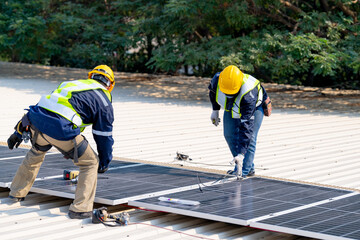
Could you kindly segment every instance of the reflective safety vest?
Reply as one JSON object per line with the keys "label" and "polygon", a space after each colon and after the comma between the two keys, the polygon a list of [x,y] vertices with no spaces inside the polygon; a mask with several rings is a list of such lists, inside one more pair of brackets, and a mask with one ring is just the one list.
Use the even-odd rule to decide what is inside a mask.
{"label": "reflective safety vest", "polygon": [[[255,88],[259,89],[258,90],[258,94],[257,98],[256,107],[260,106],[262,102],[263,95],[263,91],[261,87],[260,82],[255,78],[247,74],[244,74],[244,76],[243,81],[244,81],[243,85],[242,85],[239,93],[236,97],[233,104],[232,111],[232,118],[241,118],[240,107],[241,101],[244,95]],[[225,94],[219,89],[219,84],[217,85],[216,98],[216,102],[227,111],[226,108],[226,104],[227,98]]]}
{"label": "reflective safety vest", "polygon": [[38,104],[38,106],[55,113],[60,115],[76,125],[77,127],[81,127],[83,131],[83,128],[92,124],[84,124],[80,116],[69,102],[69,100],[72,96],[73,93],[91,90],[101,89],[106,95],[111,102],[111,95],[109,91],[101,84],[95,80],[89,79],[88,80],[66,81],[60,84],[58,88],[49,95],[42,96]]}

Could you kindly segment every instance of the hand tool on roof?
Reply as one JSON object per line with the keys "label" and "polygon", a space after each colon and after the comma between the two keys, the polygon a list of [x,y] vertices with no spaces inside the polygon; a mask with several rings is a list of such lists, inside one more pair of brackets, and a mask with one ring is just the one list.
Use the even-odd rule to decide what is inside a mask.
{"label": "hand tool on roof", "polygon": [[[128,224],[130,220],[130,215],[126,212],[122,212],[118,214],[112,215],[113,214],[108,214],[107,209],[106,207],[102,207],[98,209],[94,209],[92,213],[92,223],[98,224],[96,223],[102,223],[107,226],[109,226],[128,225]],[[110,224],[106,223],[109,222],[114,222],[119,225]],[[115,220],[113,221],[108,221],[108,219]]]}
{"label": "hand tool on roof", "polygon": [[189,157],[189,155],[179,152],[176,152],[176,157],[173,159],[181,161],[185,161],[189,160],[189,161],[193,160]]}
{"label": "hand tool on roof", "polygon": [[69,180],[76,179],[79,174],[79,171],[75,170],[64,170],[63,175],[63,179],[65,180]]}

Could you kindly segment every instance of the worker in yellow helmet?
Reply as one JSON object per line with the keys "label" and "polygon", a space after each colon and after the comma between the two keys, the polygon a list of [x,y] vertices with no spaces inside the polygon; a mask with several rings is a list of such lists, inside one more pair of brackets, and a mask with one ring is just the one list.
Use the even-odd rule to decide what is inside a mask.
{"label": "worker in yellow helmet", "polygon": [[230,65],[221,72],[215,74],[209,85],[209,95],[213,110],[210,118],[213,124],[217,127],[220,122],[219,111],[221,107],[224,109],[224,136],[227,142],[233,157],[232,164],[236,164],[234,170],[228,172],[235,174],[238,178],[249,176],[253,176],[255,173],[253,162],[256,148],[257,135],[263,120],[263,116],[270,116],[272,108],[270,99],[265,90],[258,80],[251,76],[242,72],[237,66]]}
{"label": "worker in yellow helmet", "polygon": [[[17,148],[22,140],[31,141],[32,147],[19,167],[13,179],[10,189],[9,198],[15,201],[23,201],[31,188],[34,182],[47,151],[54,146],[68,159],[70,158],[79,169],[78,181],[74,200],[69,209],[69,217],[77,219],[90,218],[92,213],[97,183],[97,174],[106,172],[112,157],[112,148],[114,141],[112,135],[114,117],[111,92],[115,84],[114,74],[110,67],[100,64],[88,73],[88,79],[62,82],[50,95],[42,96],[38,103],[29,107],[30,109],[17,124],[14,133],[8,138],[8,145],[9,149]],[[92,125],[92,133],[97,146],[98,156],[81,133],[88,125]]]}

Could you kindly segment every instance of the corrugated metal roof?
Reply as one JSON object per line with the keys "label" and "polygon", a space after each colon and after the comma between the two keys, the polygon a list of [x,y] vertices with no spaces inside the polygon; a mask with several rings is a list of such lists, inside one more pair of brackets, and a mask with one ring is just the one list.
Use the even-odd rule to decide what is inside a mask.
{"label": "corrugated metal roof", "polygon": [[[360,149],[357,145],[360,141],[360,114],[329,113],[300,110],[275,110],[270,118],[265,118],[259,134],[256,156],[256,173],[264,176],[360,190],[360,160]],[[163,164],[172,164],[179,167],[179,161],[173,161],[177,150],[189,154],[193,161],[181,162],[185,167],[199,167],[214,171],[224,172],[231,168],[229,162],[232,158],[222,134],[222,125],[215,127],[210,123],[211,106],[206,102],[163,99],[136,96],[136,88],[122,88],[118,83],[113,93],[113,103],[115,112],[114,135],[115,140],[114,157]],[[45,205],[35,196],[33,202],[29,201],[13,206],[7,205],[6,192],[1,194],[1,213],[9,217],[7,222],[13,222],[13,230],[3,227],[1,233],[17,234],[23,231],[33,231],[39,237],[53,236],[60,232],[64,236],[73,236],[80,237],[85,234],[90,238],[104,234],[104,236],[126,236],[124,228],[107,229],[96,236],[96,231],[104,226],[88,224],[83,226],[81,221],[69,220],[66,216],[68,201],[63,199],[51,200],[51,205]],[[4,143],[13,130],[15,124],[30,104],[35,104],[42,94],[49,94],[59,83],[55,81],[12,79],[0,79],[0,105],[4,116],[0,120],[0,141]],[[273,237],[272,233],[214,222],[169,214],[145,213],[136,210],[133,215],[139,214],[139,222],[163,226],[179,228],[181,232],[217,239],[222,234],[229,240],[232,233],[235,238],[258,239],[262,236]],[[138,239],[158,239],[195,238],[159,228],[140,224],[129,227],[129,236]],[[57,212],[42,225],[30,225],[43,214],[53,212]],[[84,133],[89,140],[94,149],[96,149],[89,127]],[[15,222],[23,219],[24,213],[29,225],[15,226]],[[196,227],[188,227],[187,222],[200,222]],[[274,239],[292,237],[288,235],[275,235]]]}
{"label": "corrugated metal roof", "polygon": [[26,201],[19,203],[13,203],[7,197],[8,193],[7,189],[0,188],[0,235],[2,240],[13,239],[63,239],[67,238],[76,239],[101,239],[105,238],[118,239],[190,239],[293,239],[292,235],[266,231],[224,223],[189,217],[173,214],[135,209],[124,206],[107,206],[112,215],[124,211],[128,211],[130,215],[130,224],[126,226],[111,227],[107,227],[101,224],[92,224],[90,219],[81,220],[71,219],[67,218],[68,206],[72,200],[39,194],[32,193],[27,196]]}

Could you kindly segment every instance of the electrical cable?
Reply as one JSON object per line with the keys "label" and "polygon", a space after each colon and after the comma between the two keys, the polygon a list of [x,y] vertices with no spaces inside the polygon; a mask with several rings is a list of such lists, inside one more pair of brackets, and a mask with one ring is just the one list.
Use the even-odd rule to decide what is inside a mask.
{"label": "electrical cable", "polygon": [[[190,161],[192,162],[188,161],[183,161],[191,164],[205,165],[208,166],[216,166],[223,167],[227,167],[230,165],[214,164],[210,164],[198,162]],[[269,170],[269,168],[261,167],[255,167],[255,169],[268,170]],[[176,163],[176,162],[174,159],[171,163],[170,161],[170,164]]]}
{"label": "electrical cable", "polygon": [[[225,194],[225,191],[223,190],[223,186],[225,182],[225,177],[226,179],[229,175],[233,175],[232,174],[228,172],[229,173],[227,173],[221,177],[210,183],[209,185],[205,185],[201,180],[197,172],[197,177],[199,189],[202,194],[204,191],[202,187],[201,188],[201,184],[204,188],[211,186],[220,181],[222,181],[221,186],[222,184],[222,193]],[[242,181],[245,178],[241,178]],[[211,190],[214,191],[218,191],[216,190]]]}

